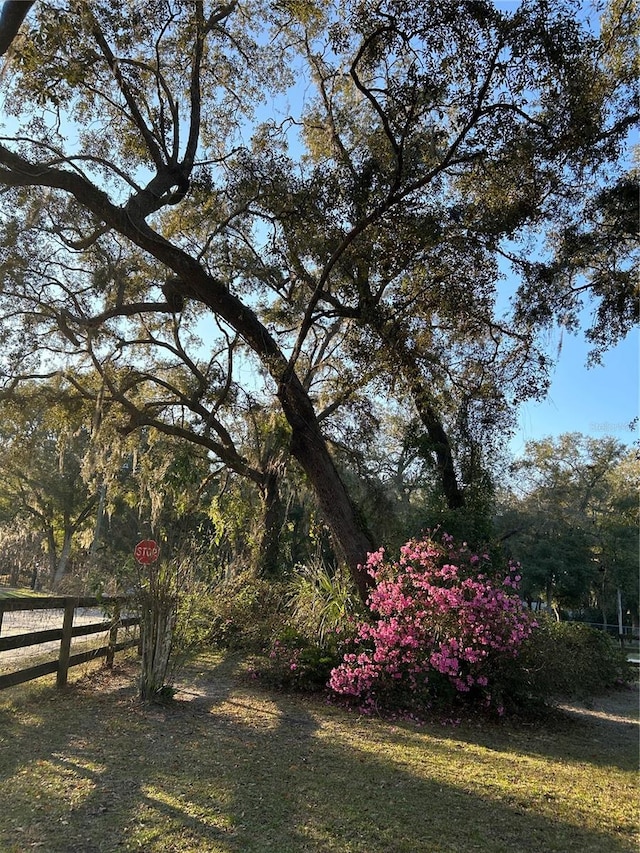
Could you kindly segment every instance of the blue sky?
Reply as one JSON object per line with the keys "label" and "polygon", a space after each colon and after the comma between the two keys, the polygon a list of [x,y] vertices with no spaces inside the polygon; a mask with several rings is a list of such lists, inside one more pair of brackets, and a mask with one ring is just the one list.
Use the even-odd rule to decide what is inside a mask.
{"label": "blue sky", "polygon": [[638,427],[631,431],[628,424],[639,414],[640,365],[640,332],[636,328],[626,339],[605,354],[601,365],[589,368],[585,366],[589,348],[583,337],[564,334],[559,360],[552,376],[552,383],[547,398],[541,402],[529,402],[521,405],[518,428],[510,444],[512,452],[517,455],[522,453],[526,441],[567,432],[578,432],[595,437],[612,436],[628,446],[638,438]]}

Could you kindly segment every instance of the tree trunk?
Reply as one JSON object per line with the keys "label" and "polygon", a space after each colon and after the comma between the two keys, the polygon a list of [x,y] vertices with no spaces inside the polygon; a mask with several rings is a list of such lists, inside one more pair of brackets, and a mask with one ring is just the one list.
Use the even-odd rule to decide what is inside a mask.
{"label": "tree trunk", "polygon": [[65,530],[63,545],[57,560],[53,582],[53,588],[56,589],[65,576],[67,572],[68,563],[71,552],[72,542],[74,530]]}
{"label": "tree trunk", "polygon": [[553,598],[553,582],[552,578],[548,578],[546,586],[546,608],[548,612],[552,612],[554,614],[556,621],[560,621],[560,616],[558,608],[554,605]]}
{"label": "tree trunk", "polygon": [[606,605],[607,601],[606,592],[606,588],[607,570],[605,565],[603,568],[601,590],[600,608],[602,613],[603,623],[603,631],[608,634],[607,606]]}
{"label": "tree trunk", "polygon": [[268,468],[261,497],[263,510],[263,528],[261,537],[258,557],[260,574],[266,577],[277,577],[279,570],[280,544],[281,531],[285,520],[284,509],[280,495],[277,472]]}
{"label": "tree trunk", "polygon": [[4,55],[9,49],[18,32],[21,25],[35,0],[5,0],[0,15],[0,56]]}
{"label": "tree trunk", "polygon": [[322,512],[343,555],[363,602],[366,602],[373,583],[365,568],[368,553],[376,550],[371,537],[360,518],[332,459],[317,421],[313,407],[305,391],[294,376],[279,388],[278,396],[292,431],[291,452],[305,472],[315,492]]}
{"label": "tree trunk", "polygon": [[411,381],[410,386],[412,397],[421,421],[427,432],[436,458],[436,466],[439,474],[441,486],[449,509],[453,510],[460,509],[466,504],[464,494],[458,483],[451,445],[443,425],[429,401],[422,379]]}
{"label": "tree trunk", "polygon": [[140,684],[140,698],[147,702],[158,698],[164,686],[169,663],[175,619],[175,600],[173,596],[166,597],[153,592],[141,595],[141,628],[142,654]]}
{"label": "tree trunk", "polygon": [[435,409],[424,377],[401,329],[388,322],[374,312],[368,319],[372,326],[380,336],[403,377],[413,401],[420,420],[426,431],[434,454],[441,487],[449,508],[454,511],[465,506],[465,495],[458,482],[451,444],[441,419]]}
{"label": "tree trunk", "polygon": [[55,540],[55,536],[52,528],[46,528],[46,539],[47,547],[46,551],[48,560],[49,568],[48,574],[49,576],[49,584],[53,587],[55,580],[57,565],[57,546]]}
{"label": "tree trunk", "polygon": [[101,484],[98,489],[98,503],[96,513],[96,517],[92,542],[89,551],[90,557],[94,557],[97,551],[100,541],[105,512],[106,496],[106,484]]}
{"label": "tree trunk", "polygon": [[618,625],[618,629],[619,639],[622,646],[624,646],[624,629],[623,620],[622,597],[622,593],[620,588],[618,586],[616,596],[617,611]]}

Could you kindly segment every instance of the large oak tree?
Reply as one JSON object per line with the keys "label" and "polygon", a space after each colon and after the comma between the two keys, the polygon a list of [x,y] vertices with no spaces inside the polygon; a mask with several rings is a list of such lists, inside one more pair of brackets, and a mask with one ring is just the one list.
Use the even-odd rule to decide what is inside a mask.
{"label": "large oak tree", "polygon": [[[246,462],[234,441],[232,403],[240,391],[262,406],[277,403],[287,422],[289,451],[302,466],[363,596],[369,580],[360,567],[376,539],[364,527],[328,448],[332,415],[364,392],[410,401],[421,421],[449,507],[463,506],[471,459],[491,431],[505,428],[514,401],[544,391],[544,357],[534,343],[538,327],[565,311],[567,273],[612,262],[601,244],[572,253],[570,239],[603,204],[602,183],[622,174],[619,159],[635,120],[629,67],[635,22],[630,2],[611,2],[598,36],[590,4],[530,0],[505,13],[484,0],[452,0],[444,3],[376,2],[85,3],[42,0],[31,10],[18,34],[9,33],[2,80],[5,127],[0,145],[0,185],[4,186],[2,271],[4,374],[9,391],[19,380],[73,364],[77,388],[84,369],[102,374],[102,397],[121,405],[129,428],[150,424],[203,445],[267,490],[269,473]],[[617,334],[623,334],[635,314],[624,263],[616,263],[622,277],[599,276],[586,285],[604,306],[619,306]],[[506,268],[522,280],[516,324],[498,308],[498,283]],[[192,338],[200,333],[210,353]]]}

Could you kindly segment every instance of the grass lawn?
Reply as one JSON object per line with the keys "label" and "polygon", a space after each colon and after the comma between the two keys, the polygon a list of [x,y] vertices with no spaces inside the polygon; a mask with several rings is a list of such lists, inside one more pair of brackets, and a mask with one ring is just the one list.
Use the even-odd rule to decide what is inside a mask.
{"label": "grass lawn", "polygon": [[46,597],[45,593],[36,592],[27,588],[22,588],[0,587],[0,599],[13,598],[22,598],[29,597],[33,598]]}
{"label": "grass lawn", "polygon": [[[141,705],[136,701],[135,662],[127,662],[111,674],[95,669],[59,692],[46,680],[0,692],[0,852],[11,853],[40,850],[46,853],[104,853],[134,850],[150,853],[440,853],[592,853],[636,853],[638,846],[637,727],[622,714],[604,719],[597,714],[553,719],[546,724],[464,722],[458,726],[395,724],[352,714],[318,700],[267,693],[237,677],[237,660],[211,655],[200,658],[185,674],[175,701],[167,707]],[[632,695],[620,698],[633,719]]]}

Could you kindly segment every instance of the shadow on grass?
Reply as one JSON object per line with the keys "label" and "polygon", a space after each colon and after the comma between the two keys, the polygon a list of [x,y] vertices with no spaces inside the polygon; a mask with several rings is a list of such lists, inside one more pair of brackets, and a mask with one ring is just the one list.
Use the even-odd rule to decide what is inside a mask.
{"label": "shadow on grass", "polygon": [[619,689],[616,693],[624,697],[625,711],[616,710],[608,716],[570,702],[544,711],[537,716],[512,717],[504,720],[480,720],[462,727],[456,735],[470,743],[501,751],[513,749],[551,760],[585,763],[594,767],[616,767],[625,772],[638,772],[639,714],[640,710],[638,688],[636,683]]}
{"label": "shadow on grass", "polygon": [[[624,772],[636,773],[638,769],[638,749],[639,725],[637,721],[617,720],[607,721],[606,725],[592,719],[589,711],[582,715],[559,710],[551,713],[544,719],[533,722],[529,720],[468,720],[450,728],[441,726],[440,737],[464,742],[470,746],[477,746],[500,753],[520,753],[551,761],[567,762],[585,765],[585,772],[589,772],[588,766],[595,768],[616,768]],[[405,741],[410,742],[414,736],[415,728],[411,725],[399,725],[398,729],[406,732]],[[431,731],[437,730],[433,725],[426,727]],[[395,736],[400,742],[403,736],[399,734]]]}
{"label": "shadow on grass", "polygon": [[[157,853],[298,853],[451,853],[461,851],[548,853],[569,851],[623,853],[636,849],[629,826],[620,826],[618,834],[585,825],[546,795],[526,799],[516,790],[481,779],[476,783],[463,776],[477,768],[477,757],[462,755],[465,742],[458,731],[433,733],[347,717],[337,709],[233,686],[226,662],[219,671],[207,674],[185,699],[165,708],[139,706],[130,687],[98,692],[83,687],[61,692],[38,690],[36,702],[0,708],[0,784],[4,803],[0,819],[0,851],[11,853],[40,848],[50,853],[116,853],[125,849]],[[505,737],[503,765],[493,768],[503,782],[518,771],[519,750],[509,753],[509,736]],[[459,760],[460,779],[453,782],[444,770]],[[476,747],[486,740],[479,730]],[[451,735],[461,747],[448,744]]]}

